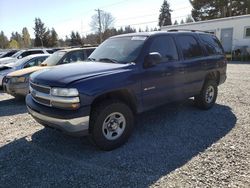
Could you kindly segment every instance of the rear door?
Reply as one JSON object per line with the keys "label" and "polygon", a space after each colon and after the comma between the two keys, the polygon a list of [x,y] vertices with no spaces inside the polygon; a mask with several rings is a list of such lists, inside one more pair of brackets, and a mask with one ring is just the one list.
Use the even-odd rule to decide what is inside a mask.
{"label": "rear door", "polygon": [[180,34],[176,36],[176,39],[183,59],[180,63],[180,67],[179,69],[181,74],[180,75],[181,82],[183,83],[182,88],[183,95],[187,96],[187,97],[195,95],[199,93],[201,89],[204,79],[205,75],[204,74],[205,71],[203,67],[207,62],[207,57],[205,56],[205,52],[203,51],[203,47],[199,44],[198,39],[195,35],[184,34]]}

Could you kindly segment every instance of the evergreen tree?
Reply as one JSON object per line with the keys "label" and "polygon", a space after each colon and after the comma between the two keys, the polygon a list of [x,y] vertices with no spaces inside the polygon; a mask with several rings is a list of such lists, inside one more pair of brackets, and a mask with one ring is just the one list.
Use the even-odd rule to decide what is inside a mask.
{"label": "evergreen tree", "polygon": [[52,28],[51,33],[51,38],[50,36],[51,40],[51,47],[55,47],[58,46],[58,35],[54,28]]}
{"label": "evergreen tree", "polygon": [[171,16],[172,9],[171,11],[170,6],[167,0],[164,0],[164,1],[161,7],[160,12],[158,25],[161,27],[162,26],[172,25]]}
{"label": "evergreen tree", "polygon": [[22,34],[23,46],[25,48],[29,48],[31,46],[31,42],[30,35],[27,28],[25,26],[22,30]]}
{"label": "evergreen tree", "polygon": [[79,33],[80,32],[76,32],[75,37],[76,35],[76,45],[83,45],[83,42],[81,37]]}
{"label": "evergreen tree", "polygon": [[176,20],[175,19],[174,25],[178,25],[178,21]]}
{"label": "evergreen tree", "polygon": [[44,43],[45,42],[46,43],[45,39],[46,40],[47,40],[45,36],[47,34],[46,32],[46,28],[40,18],[35,18],[35,27],[33,28],[34,30],[35,37],[34,46],[44,46],[43,42]]}
{"label": "evergreen tree", "polygon": [[250,1],[248,0],[218,0],[214,1],[200,0],[190,0],[190,2],[193,8],[192,11],[192,17],[193,17],[195,21],[207,20],[211,19],[235,16],[247,14],[247,9],[249,12],[250,8]]}
{"label": "evergreen tree", "polygon": [[76,39],[76,35],[74,31],[73,32],[72,30],[71,34],[70,38],[71,36],[70,41],[70,45],[73,46],[77,45]]}
{"label": "evergreen tree", "polygon": [[8,47],[8,42],[9,44],[8,39],[5,35],[3,31],[1,31],[0,34],[0,48],[3,49]]}
{"label": "evergreen tree", "polygon": [[184,24],[184,20],[182,19],[180,23],[180,24]]}
{"label": "evergreen tree", "polygon": [[194,21],[191,15],[188,15],[186,19],[185,23],[190,23],[194,22]]}

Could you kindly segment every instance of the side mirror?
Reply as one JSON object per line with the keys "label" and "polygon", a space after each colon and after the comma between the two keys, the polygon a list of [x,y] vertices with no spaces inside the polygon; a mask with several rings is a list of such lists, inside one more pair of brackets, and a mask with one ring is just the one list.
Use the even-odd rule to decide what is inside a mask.
{"label": "side mirror", "polygon": [[162,59],[162,57],[160,53],[156,52],[153,52],[149,54],[145,57],[144,62],[144,68],[149,68],[154,66],[160,63]]}
{"label": "side mirror", "polygon": [[19,57],[18,55],[18,59],[21,59],[22,58],[21,54]]}

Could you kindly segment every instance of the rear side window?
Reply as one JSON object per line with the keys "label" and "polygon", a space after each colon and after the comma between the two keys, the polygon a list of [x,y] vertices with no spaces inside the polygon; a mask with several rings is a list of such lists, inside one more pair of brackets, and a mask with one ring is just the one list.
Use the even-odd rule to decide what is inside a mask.
{"label": "rear side window", "polygon": [[149,53],[153,52],[157,52],[161,54],[162,58],[162,62],[173,61],[179,60],[178,59],[178,55],[177,51],[176,46],[172,37],[168,36],[161,36],[154,38],[152,43],[151,44]]}
{"label": "rear side window", "polygon": [[177,39],[178,43],[180,46],[183,56],[184,59],[191,59],[201,57],[203,56],[203,53],[200,46],[199,45],[196,39],[192,36],[187,35],[183,35],[181,36],[177,36]]}
{"label": "rear side window", "polygon": [[200,36],[201,40],[207,51],[209,55],[214,55],[223,54],[223,49],[220,43],[216,37],[212,35],[210,35],[200,34]]}

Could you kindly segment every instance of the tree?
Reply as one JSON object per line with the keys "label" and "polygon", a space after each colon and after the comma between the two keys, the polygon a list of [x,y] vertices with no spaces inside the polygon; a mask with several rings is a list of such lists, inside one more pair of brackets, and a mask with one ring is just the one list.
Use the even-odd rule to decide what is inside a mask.
{"label": "tree", "polygon": [[79,45],[83,45],[84,44],[82,39],[79,33],[80,32],[76,32],[75,37],[76,35],[76,44]]}
{"label": "tree", "polygon": [[[114,23],[114,18],[111,14],[111,13],[103,11],[100,10],[100,16],[101,32],[103,33],[108,29],[112,27]],[[99,17],[98,13],[94,15],[93,14],[90,24],[91,29],[96,32],[99,32],[100,25],[99,24]]]}
{"label": "tree", "polygon": [[9,44],[8,39],[5,35],[3,31],[1,31],[0,34],[0,48],[3,49],[8,47],[8,42]]}
{"label": "tree", "polygon": [[21,34],[20,34],[17,32],[12,32],[11,34],[10,41],[13,40],[17,42],[18,44],[18,48],[23,48],[23,40]]}
{"label": "tree", "polygon": [[190,23],[194,22],[194,21],[191,15],[188,15],[186,19],[185,23]]}
{"label": "tree", "polygon": [[9,43],[8,48],[15,49],[16,49],[20,48],[19,43],[14,39],[12,39]]}
{"label": "tree", "polygon": [[184,24],[184,20],[182,19],[180,23],[180,24]]}
{"label": "tree", "polygon": [[31,46],[31,42],[30,35],[27,28],[25,26],[22,30],[22,35],[23,47],[25,48],[29,48]]}
{"label": "tree", "polygon": [[58,41],[59,43],[58,39],[58,35],[54,28],[51,29],[50,43],[51,47],[55,47],[58,46]]}
{"label": "tree", "polygon": [[211,1],[203,0],[190,0],[190,2],[193,8],[192,11],[192,17],[193,17],[195,21],[207,20],[211,19],[235,16],[247,14],[247,10],[250,10],[250,1],[248,0],[215,0]]}
{"label": "tree", "polygon": [[171,11],[170,6],[167,0],[164,0],[164,1],[161,7],[160,12],[158,25],[161,27],[162,26],[172,25],[171,16],[172,9]]}
{"label": "tree", "polygon": [[175,19],[174,25],[178,25],[178,21],[176,20]]}
{"label": "tree", "polygon": [[43,46],[44,44],[43,45],[45,39],[46,31],[47,30],[40,18],[35,18],[35,27],[32,29],[34,29],[35,39],[35,44],[33,45],[38,46]]}

